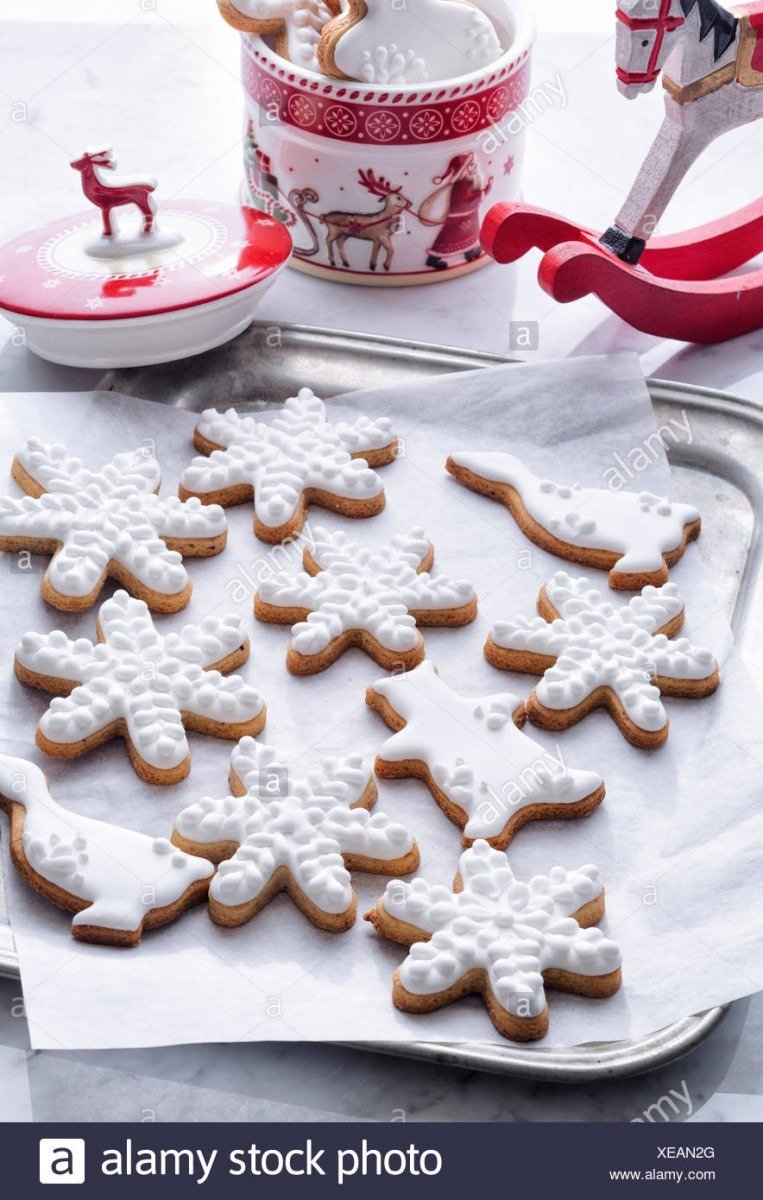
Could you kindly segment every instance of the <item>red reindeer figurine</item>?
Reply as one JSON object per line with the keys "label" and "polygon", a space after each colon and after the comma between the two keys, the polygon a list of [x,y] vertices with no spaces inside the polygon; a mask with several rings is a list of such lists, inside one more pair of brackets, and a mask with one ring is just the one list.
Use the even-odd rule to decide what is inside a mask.
{"label": "red reindeer figurine", "polygon": [[101,210],[103,223],[103,235],[108,238],[113,236],[111,217],[112,209],[133,204],[143,213],[142,233],[146,235],[153,233],[156,209],[156,203],[152,195],[157,185],[156,179],[150,176],[115,177],[110,181],[101,176],[101,170],[114,170],[116,164],[111,147],[98,150],[86,150],[80,158],[73,160],[70,165],[81,173],[83,190],[85,197]]}

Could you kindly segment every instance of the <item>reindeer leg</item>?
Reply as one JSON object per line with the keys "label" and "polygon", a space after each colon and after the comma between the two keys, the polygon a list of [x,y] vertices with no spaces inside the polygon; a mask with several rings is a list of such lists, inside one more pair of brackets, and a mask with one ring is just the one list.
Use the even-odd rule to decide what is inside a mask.
{"label": "reindeer leg", "polygon": [[385,250],[385,260],[383,265],[385,271],[389,271],[393,257],[394,249],[391,237],[388,233],[381,240]]}
{"label": "reindeer leg", "polygon": [[330,266],[335,266],[334,245],[336,238],[336,233],[331,232],[327,234],[326,241],[326,247]]}
{"label": "reindeer leg", "polygon": [[345,252],[345,246],[350,234],[342,234],[338,241],[338,246],[342,262],[345,267],[349,269],[349,265]]}
{"label": "reindeer leg", "polygon": [[378,236],[373,239],[373,244],[372,253],[370,261],[370,270],[375,271],[377,267],[378,256],[381,244],[381,240]]}
{"label": "reindeer leg", "polygon": [[101,211],[102,212],[103,234],[106,237],[111,237],[113,232],[111,221],[111,207],[103,207]]}

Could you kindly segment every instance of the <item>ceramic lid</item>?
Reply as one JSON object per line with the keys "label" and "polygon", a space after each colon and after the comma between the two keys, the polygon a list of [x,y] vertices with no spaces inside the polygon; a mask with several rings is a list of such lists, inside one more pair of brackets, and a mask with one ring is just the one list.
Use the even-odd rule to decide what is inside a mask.
{"label": "ceramic lid", "polygon": [[0,309],[36,318],[97,321],[156,316],[220,300],[254,286],[283,266],[292,251],[291,237],[284,223],[251,208],[226,203],[184,200],[164,204],[158,217],[153,193],[157,182],[150,176],[112,177],[115,164],[110,149],[86,152],[71,165],[82,172],[84,193],[98,209],[63,218],[0,247]]}

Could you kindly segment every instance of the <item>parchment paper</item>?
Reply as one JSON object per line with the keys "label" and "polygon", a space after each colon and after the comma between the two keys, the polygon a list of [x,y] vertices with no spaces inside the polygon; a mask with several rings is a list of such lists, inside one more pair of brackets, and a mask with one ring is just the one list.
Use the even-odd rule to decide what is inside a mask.
{"label": "parchment paper", "polygon": [[[519,875],[595,861],[608,889],[604,929],[622,944],[625,978],[619,996],[600,1002],[550,993],[550,1045],[634,1036],[763,987],[761,761],[760,700],[738,655],[695,546],[671,573],[687,597],[687,636],[710,647],[722,663],[722,687],[708,701],[667,700],[672,730],[666,747],[649,754],[629,746],[603,711],[558,736],[527,729],[546,748],[559,746],[568,764],[599,770],[607,782],[607,799],[589,820],[526,825],[509,850]],[[204,1041],[275,1039],[500,1041],[476,996],[431,1016],[402,1015],[390,1002],[391,975],[405,951],[381,939],[361,920],[344,936],[316,931],[283,895],[246,927],[225,931],[213,925],[203,907],[145,938],[138,950],[118,951],[76,944],[69,936],[69,919],[30,891],[7,866],[10,911],[19,951],[32,1044],[38,1048],[90,1048]],[[421,523],[436,546],[436,569],[473,580],[481,600],[478,620],[462,630],[426,630],[428,652],[449,684],[469,695],[511,690],[527,696],[534,678],[499,672],[484,661],[481,650],[490,625],[499,617],[533,612],[538,588],[562,563],[528,543],[503,508],[458,486],[442,469],[449,450],[504,447],[552,477],[596,485],[617,460],[649,462],[630,485],[678,494],[655,434],[653,413],[635,357],[507,367],[458,375],[393,393],[355,394],[329,406],[333,418],[387,412],[404,440],[402,458],[382,471],[389,503],[380,518],[350,523],[313,509],[312,523],[347,527],[358,538],[377,545],[396,530]],[[274,556],[251,532],[251,505],[229,510],[230,541],[222,557],[189,563],[195,593],[185,613],[157,619],[165,629],[236,608],[249,628],[253,653],[242,673],[262,691],[270,711],[264,739],[281,748],[300,770],[329,753],[360,750],[372,756],[389,732],[363,702],[365,687],[382,673],[357,650],[317,677],[296,680],[284,668],[288,629],[256,623],[251,614],[253,579]],[[14,449],[30,434],[64,440],[93,465],[148,438],[155,444],[170,491],[191,455],[192,414],[112,394],[7,395],[2,402],[0,470],[7,471]],[[169,833],[175,812],[202,794],[225,794],[230,744],[191,734],[193,766],[189,779],[172,788],[153,788],[138,781],[119,742],[75,762],[43,762],[57,799],[66,806],[158,835]],[[44,761],[33,745],[33,730],[47,699],[14,680],[12,649],[23,631],[64,627],[70,635],[94,636],[94,612],[66,618],[41,603],[38,577],[19,571],[5,558],[0,603],[3,666],[0,675],[1,748]],[[459,859],[459,831],[440,813],[423,783],[379,783],[379,807],[411,826],[420,842],[424,877],[450,883]],[[354,874],[362,914],[384,889],[384,878]],[[296,570],[296,555],[280,549],[275,557]],[[589,572],[605,588],[605,573]]]}

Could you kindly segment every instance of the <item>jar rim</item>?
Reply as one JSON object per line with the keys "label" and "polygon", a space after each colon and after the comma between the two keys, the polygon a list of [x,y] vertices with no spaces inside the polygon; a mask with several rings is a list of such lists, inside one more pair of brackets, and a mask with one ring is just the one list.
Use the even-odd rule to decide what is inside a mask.
{"label": "jar rim", "polygon": [[326,92],[328,87],[362,89],[367,101],[374,97],[387,96],[391,90],[407,92],[412,98],[419,92],[446,91],[453,87],[460,93],[488,80],[511,64],[519,67],[527,56],[535,39],[536,23],[534,11],[529,0],[491,0],[487,4],[483,2],[480,7],[490,16],[497,17],[496,9],[501,6],[515,22],[514,35],[510,44],[501,56],[487,66],[456,78],[428,81],[422,85],[405,85],[377,84],[325,76],[284,59],[258,34],[242,33],[243,40],[256,48],[270,64],[280,70],[298,75],[293,82],[309,84],[313,90],[320,84]]}

